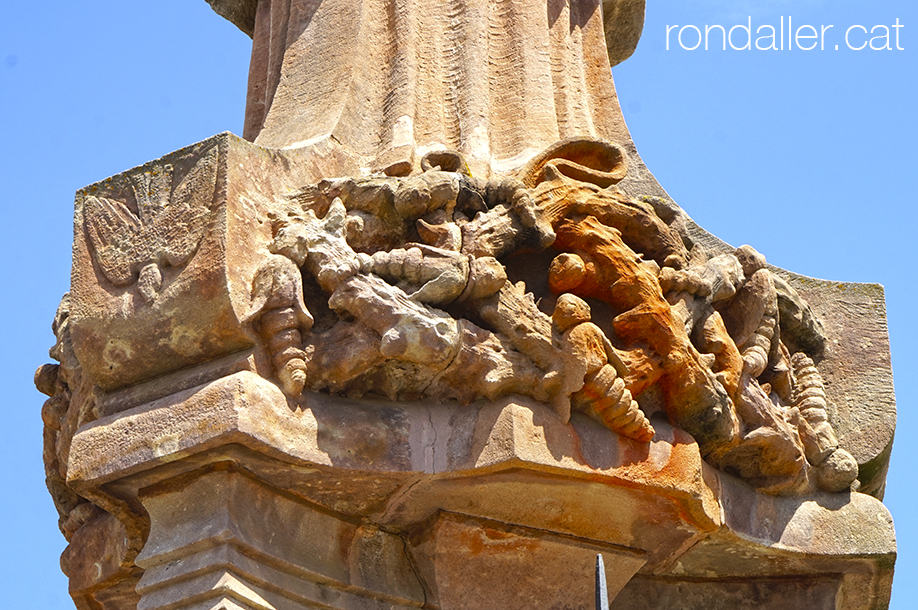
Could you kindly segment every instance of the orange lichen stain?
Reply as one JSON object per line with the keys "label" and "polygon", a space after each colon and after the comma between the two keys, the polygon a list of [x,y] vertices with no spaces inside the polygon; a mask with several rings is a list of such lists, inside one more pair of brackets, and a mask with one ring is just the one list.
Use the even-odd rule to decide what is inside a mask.
{"label": "orange lichen stain", "polygon": [[492,540],[506,540],[512,538],[514,535],[508,532],[503,532],[496,530],[488,528],[484,528],[482,531],[486,537]]}
{"label": "orange lichen stain", "polygon": [[[649,445],[623,441],[626,464],[608,471],[586,473],[584,478],[595,483],[639,491],[643,495],[652,495],[662,499],[667,508],[665,521],[675,519],[704,531],[712,531],[719,526],[717,492],[708,485],[703,472],[705,465],[701,457],[698,446],[689,434],[677,429],[669,451],[668,459],[662,465],[651,458]],[[647,519],[653,518],[649,513]]]}
{"label": "orange lichen stain", "polygon": [[487,527],[480,527],[474,528],[468,527],[456,533],[456,537],[460,548],[465,548],[469,554],[475,556],[483,554],[528,553],[536,551],[540,545],[539,541],[530,538],[526,538],[507,532]]}
{"label": "orange lichen stain", "polygon": [[342,560],[346,562],[350,553],[353,552],[351,548],[358,532],[350,527],[342,527],[338,529],[336,537],[337,539],[337,544],[335,548],[338,550],[339,556]]}

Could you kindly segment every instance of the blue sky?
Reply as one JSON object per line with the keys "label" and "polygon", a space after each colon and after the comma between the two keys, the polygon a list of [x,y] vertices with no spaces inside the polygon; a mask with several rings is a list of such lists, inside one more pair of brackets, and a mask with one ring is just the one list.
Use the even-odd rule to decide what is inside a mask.
{"label": "blue sky", "polygon": [[[644,159],[670,193],[700,224],[732,244],[751,243],[775,264],[801,273],[835,280],[877,282],[885,284],[900,417],[886,501],[896,521],[900,550],[892,607],[904,608],[918,593],[916,496],[910,474],[918,452],[918,424],[912,407],[917,395],[918,339],[912,304],[918,296],[913,248],[918,230],[916,153],[916,56],[911,27],[918,27],[918,7],[912,0],[824,1],[649,0],[647,27],[636,55],[614,71],[625,114]],[[3,338],[2,369],[6,389],[5,440],[1,448],[3,538],[0,571],[7,606],[19,608],[71,608],[57,560],[64,545],[51,501],[44,488],[41,454],[40,396],[30,383],[35,367],[47,360],[51,319],[61,294],[68,288],[74,190],[224,130],[241,133],[250,42],[230,24],[214,15],[203,0],[161,0],[155,3],[96,0],[90,3],[62,2],[10,3],[0,24],[0,118],[5,141],[0,148],[1,203],[5,219],[0,228]],[[796,22],[838,26],[903,23],[903,52],[743,53],[665,51],[665,25],[741,23],[751,14],[758,23],[777,23],[780,15],[792,15]]]}

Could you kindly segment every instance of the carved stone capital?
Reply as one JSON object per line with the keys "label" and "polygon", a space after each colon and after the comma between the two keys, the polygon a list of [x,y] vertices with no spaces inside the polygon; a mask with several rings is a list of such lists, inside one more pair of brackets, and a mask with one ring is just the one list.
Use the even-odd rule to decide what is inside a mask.
{"label": "carved stone capital", "polygon": [[[837,398],[861,394],[844,364],[852,344],[845,327],[885,341],[883,320],[872,315],[873,292],[772,272],[751,248],[708,256],[685,247],[683,219],[614,188],[627,167],[621,148],[591,140],[564,141],[548,149],[516,178],[481,179],[463,172],[462,155],[425,156],[420,174],[322,179],[355,171],[352,159],[323,145],[273,152],[225,133],[78,192],[72,287],[55,321],[57,365],[40,368],[36,380],[46,394],[46,464],[70,545],[62,560],[79,607],[171,607],[177,604],[277,607],[393,605],[399,607],[516,607],[590,597],[594,554],[604,554],[610,595],[624,604],[749,593],[726,583],[738,579],[792,605],[808,603],[810,591],[849,609],[887,598],[896,545],[890,517],[878,499],[848,490],[860,464],[862,489],[882,490],[885,411],[839,417]],[[860,361],[881,377],[889,372],[881,355]],[[519,586],[500,588],[497,574],[524,573]],[[836,291],[833,310],[819,296]],[[851,436],[858,425],[874,434]]]}

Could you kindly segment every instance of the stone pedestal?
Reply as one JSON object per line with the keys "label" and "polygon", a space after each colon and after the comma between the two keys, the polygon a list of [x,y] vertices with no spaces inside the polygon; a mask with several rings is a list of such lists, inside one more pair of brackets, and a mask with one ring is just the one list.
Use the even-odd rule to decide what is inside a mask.
{"label": "stone pedestal", "polygon": [[224,133],[80,190],[76,195],[72,285],[54,320],[56,364],[40,367],[35,383],[49,398],[42,411],[47,482],[69,544],[61,560],[78,609],[589,608],[594,602],[594,561],[602,555],[609,598],[617,608],[880,608],[888,604],[896,546],[891,517],[880,501],[896,422],[882,288],[808,279],[771,266],[751,247],[732,248],[696,225],[664,192],[637,156],[616,100],[608,67],[632,53],[640,28],[643,0],[412,1],[208,0],[255,39],[246,134],[254,143]]}
{"label": "stone pedestal", "polygon": [[246,473],[243,466],[227,462],[144,492],[141,499],[151,521],[151,533],[136,563],[146,571],[136,588],[141,597],[137,608],[190,607],[199,608],[230,607],[276,608],[331,607],[421,607],[425,598],[401,538],[376,527],[345,520],[287,492],[263,484]]}
{"label": "stone pedestal", "polygon": [[874,608],[888,596],[896,547],[890,517],[878,500],[855,493],[801,499],[768,497],[704,465],[691,438],[657,421],[658,437],[648,446],[624,440],[579,415],[566,426],[542,406],[511,400],[475,405],[366,403],[310,394],[301,405],[291,405],[275,385],[248,372],[242,372],[97,420],[73,437],[69,481],[81,494],[107,506],[136,507],[121,517],[149,522],[149,531],[134,562],[145,571],[137,584],[138,608],[485,607],[589,607],[593,593],[593,564],[597,553],[604,555],[610,598],[622,597],[621,607],[673,607],[681,597],[726,608],[737,595],[767,607],[792,607],[817,598],[821,607]]}

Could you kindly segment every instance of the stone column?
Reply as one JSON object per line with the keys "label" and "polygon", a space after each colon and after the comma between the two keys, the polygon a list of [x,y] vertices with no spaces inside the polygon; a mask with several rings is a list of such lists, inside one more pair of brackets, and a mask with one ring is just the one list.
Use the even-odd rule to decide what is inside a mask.
{"label": "stone column", "polygon": [[407,556],[403,540],[374,526],[345,521],[285,492],[268,486],[235,467],[217,464],[212,470],[145,490],[140,498],[150,518],[150,534],[136,562],[145,572],[137,587],[140,598],[138,609],[169,608],[259,608],[354,607],[421,607],[426,595]]}
{"label": "stone column", "polygon": [[[35,384],[50,397],[43,409],[46,475],[69,545],[61,559],[78,609],[472,608],[589,607],[594,601],[594,558],[604,558],[609,597],[620,607],[730,607],[742,601],[765,607],[876,608],[888,603],[896,549],[893,523],[881,500],[896,417],[881,287],[815,281],[770,266],[750,247],[732,248],[698,227],[665,193],[634,154],[608,75],[610,62],[631,52],[641,0],[405,1],[209,0],[214,7],[256,35],[255,92],[265,93],[259,143],[221,134],[85,188],[76,193],[72,286],[54,319],[56,364],[40,367]],[[452,48],[435,47],[445,35],[456,36]]]}

